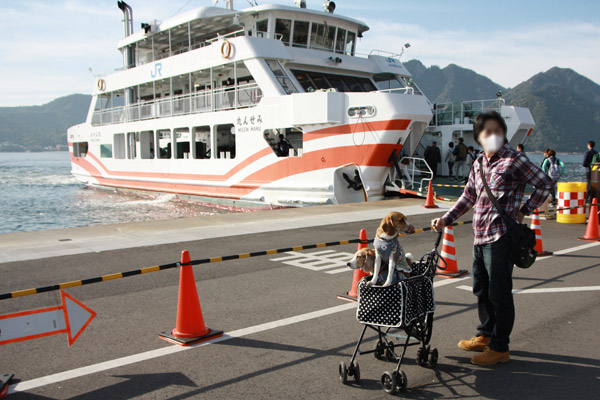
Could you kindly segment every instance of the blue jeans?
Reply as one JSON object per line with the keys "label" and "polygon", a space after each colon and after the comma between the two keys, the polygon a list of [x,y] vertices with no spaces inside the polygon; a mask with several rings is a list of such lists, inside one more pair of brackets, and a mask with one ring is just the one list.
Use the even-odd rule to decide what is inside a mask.
{"label": "blue jeans", "polygon": [[486,335],[491,337],[489,347],[493,350],[500,352],[508,351],[509,337],[514,324],[515,314],[512,291],[512,278],[513,264],[508,257],[508,236],[504,235],[495,242],[487,244],[474,246],[473,261],[473,292],[477,297],[479,318],[481,323],[478,327],[478,336]]}

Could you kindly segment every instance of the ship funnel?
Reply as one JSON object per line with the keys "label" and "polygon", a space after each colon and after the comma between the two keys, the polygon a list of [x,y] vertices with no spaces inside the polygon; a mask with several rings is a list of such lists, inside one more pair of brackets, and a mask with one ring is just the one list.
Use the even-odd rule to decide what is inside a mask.
{"label": "ship funnel", "polygon": [[124,16],[123,22],[124,26],[124,37],[127,37],[133,34],[133,15],[132,8],[128,4],[123,1],[118,1],[117,4],[119,9],[123,12]]}

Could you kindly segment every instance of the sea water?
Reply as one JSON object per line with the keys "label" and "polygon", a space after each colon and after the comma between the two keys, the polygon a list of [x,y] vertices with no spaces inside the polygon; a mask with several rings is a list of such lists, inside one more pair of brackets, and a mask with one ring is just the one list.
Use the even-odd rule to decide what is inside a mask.
{"label": "sea water", "polygon": [[232,212],[231,209],[209,206],[199,203],[180,200],[175,195],[169,194],[141,196],[137,194],[87,188],[71,175],[70,157],[68,152],[44,152],[42,153],[0,153],[0,233],[49,229],[163,219],[211,215]]}
{"label": "sea water", "polygon": [[[168,194],[152,196],[144,196],[128,193],[121,193],[113,191],[88,189],[71,176],[69,152],[45,152],[43,153],[0,153],[0,233],[82,226],[209,215],[232,212],[221,207],[212,207],[198,203],[179,200],[175,195]],[[560,180],[567,181],[585,181],[585,172],[581,165],[582,155],[558,155],[565,164],[565,174]],[[539,166],[543,158],[541,154],[529,154],[530,159]]]}

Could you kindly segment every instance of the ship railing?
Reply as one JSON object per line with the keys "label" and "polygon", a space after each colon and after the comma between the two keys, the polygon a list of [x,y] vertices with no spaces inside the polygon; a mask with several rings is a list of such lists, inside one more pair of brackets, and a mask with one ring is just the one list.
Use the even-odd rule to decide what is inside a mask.
{"label": "ship railing", "polygon": [[416,190],[421,194],[427,188],[429,183],[433,178],[433,172],[425,160],[420,157],[410,157],[404,156],[398,162],[398,167],[401,171],[401,176],[397,176],[398,172],[392,169],[391,181],[397,186],[395,182],[400,181],[402,184],[403,188],[408,189]]}
{"label": "ship railing", "polygon": [[401,93],[409,95],[414,95],[414,88],[412,87],[408,87],[400,88],[385,89],[377,90],[377,92],[386,93]]}
{"label": "ship railing", "polygon": [[262,98],[262,91],[256,83],[250,83],[241,85],[227,87],[176,96],[133,104],[126,107],[115,107],[110,109],[95,111],[92,117],[92,125],[96,126],[174,116],[251,107],[259,103]]}
{"label": "ship railing", "polygon": [[437,103],[433,112],[433,117],[430,123],[430,126],[437,126],[459,124],[472,124],[476,116],[487,111],[494,111],[501,112],[501,108],[505,105],[505,100],[501,98],[495,99],[473,100],[458,103],[447,102],[445,103]]}

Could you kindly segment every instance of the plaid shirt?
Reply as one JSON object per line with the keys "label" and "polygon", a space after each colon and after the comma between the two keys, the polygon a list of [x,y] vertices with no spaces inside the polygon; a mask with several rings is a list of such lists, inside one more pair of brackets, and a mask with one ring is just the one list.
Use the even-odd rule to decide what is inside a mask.
{"label": "plaid shirt", "polygon": [[520,209],[526,216],[530,214],[543,203],[551,191],[552,179],[524,155],[506,144],[488,160],[484,154],[473,163],[468,181],[463,193],[453,207],[442,218],[447,226],[452,223],[474,206],[473,228],[474,232],[474,244],[479,245],[493,242],[497,240],[507,232],[507,227],[502,217],[493,205],[486,192],[479,171],[480,163],[483,162],[484,172],[489,187],[503,209],[516,220],[526,184],[531,184],[535,189],[530,197]]}

